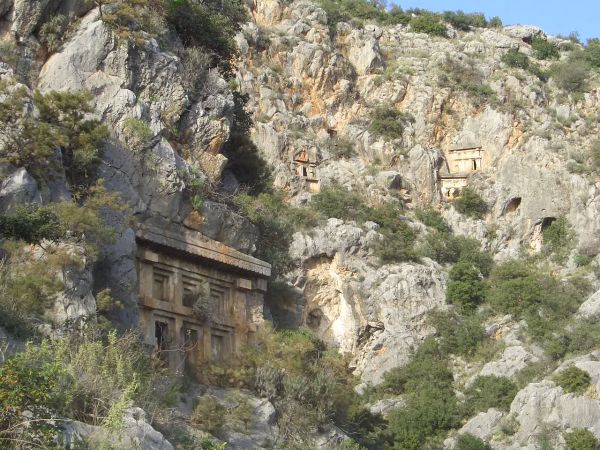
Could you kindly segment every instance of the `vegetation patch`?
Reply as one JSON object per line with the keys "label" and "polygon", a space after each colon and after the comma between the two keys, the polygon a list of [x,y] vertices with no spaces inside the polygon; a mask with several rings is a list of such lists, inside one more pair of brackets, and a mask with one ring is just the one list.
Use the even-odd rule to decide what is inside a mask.
{"label": "vegetation patch", "polygon": [[564,391],[568,393],[572,393],[580,395],[584,393],[591,384],[591,377],[586,371],[582,370],[575,366],[572,366],[557,373],[553,378],[556,383],[563,388]]}
{"label": "vegetation patch", "polygon": [[479,193],[472,188],[466,187],[461,192],[459,197],[454,201],[453,205],[458,212],[472,218],[479,219],[483,218],[488,209],[488,206]]}
{"label": "vegetation patch", "polygon": [[414,122],[414,118],[411,114],[398,111],[395,108],[383,106],[377,106],[371,115],[371,122],[369,127],[369,131],[376,136],[379,136],[389,140],[401,139],[406,125]]}
{"label": "vegetation patch", "polygon": [[466,416],[470,417],[480,412],[484,412],[491,408],[496,408],[504,411],[508,411],[513,400],[518,391],[517,385],[508,378],[491,375],[487,376],[479,376],[474,382],[465,392],[465,400],[464,407]]}

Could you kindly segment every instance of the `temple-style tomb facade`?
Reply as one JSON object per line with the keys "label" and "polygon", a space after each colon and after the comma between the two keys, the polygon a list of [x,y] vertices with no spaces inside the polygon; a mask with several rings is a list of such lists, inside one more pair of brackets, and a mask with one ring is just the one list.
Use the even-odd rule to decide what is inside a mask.
{"label": "temple-style tomb facade", "polygon": [[186,372],[193,374],[206,361],[227,359],[243,345],[252,342],[257,326],[262,320],[263,297],[271,271],[269,264],[204,236],[199,232],[172,225],[160,228],[143,224],[137,231],[138,257],[139,307],[141,324],[146,344],[151,346],[166,366],[179,373]]}
{"label": "temple-style tomb facade", "polygon": [[471,147],[449,150],[446,154],[447,167],[439,171],[438,176],[439,181],[443,198],[447,200],[452,200],[459,196],[462,189],[467,186],[469,175],[483,170],[484,160],[484,149],[480,146],[478,147]]}

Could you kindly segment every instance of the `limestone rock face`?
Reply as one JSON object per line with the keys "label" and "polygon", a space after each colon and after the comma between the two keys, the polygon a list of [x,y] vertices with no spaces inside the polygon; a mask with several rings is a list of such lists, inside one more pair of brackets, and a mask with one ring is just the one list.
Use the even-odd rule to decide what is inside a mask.
{"label": "limestone rock face", "polygon": [[367,222],[364,229],[337,219],[330,219],[324,227],[315,229],[310,235],[295,233],[290,254],[303,262],[301,271],[290,274],[288,283],[303,293],[304,303],[297,305],[301,310],[302,322],[312,329],[326,342],[354,355],[353,366],[365,382],[378,383],[385,372],[408,361],[409,356],[425,337],[434,331],[426,325],[427,312],[444,307],[446,277],[437,265],[404,263],[377,268],[365,263],[369,258],[369,249],[379,238],[376,224]]}
{"label": "limestone rock face", "polygon": [[524,347],[519,345],[517,346],[510,346],[505,349],[499,359],[486,363],[480,373],[481,376],[492,375],[498,376],[513,377],[521,370],[528,365],[539,361],[539,357],[533,354]]}
{"label": "limestone rock face", "polygon": [[17,205],[25,203],[41,203],[41,194],[38,189],[37,183],[25,168],[19,168],[3,179],[0,185],[0,210],[4,212],[13,210]]}
{"label": "limestone rock face", "polygon": [[592,295],[580,306],[578,311],[578,315],[585,318],[594,318],[600,316],[600,291],[597,291]]}

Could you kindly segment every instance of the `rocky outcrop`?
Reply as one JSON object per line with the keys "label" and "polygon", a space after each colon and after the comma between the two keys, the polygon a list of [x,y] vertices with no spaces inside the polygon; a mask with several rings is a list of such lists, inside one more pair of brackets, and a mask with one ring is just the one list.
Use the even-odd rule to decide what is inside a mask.
{"label": "rocky outcrop", "polygon": [[131,408],[125,411],[122,421],[122,425],[117,429],[95,426],[76,421],[68,422],[64,425],[60,439],[62,444],[67,448],[77,448],[83,444],[94,448],[109,447],[114,447],[126,449],[141,448],[145,450],[175,450],[174,446],[164,438],[164,436],[150,425],[146,414],[141,408]]}

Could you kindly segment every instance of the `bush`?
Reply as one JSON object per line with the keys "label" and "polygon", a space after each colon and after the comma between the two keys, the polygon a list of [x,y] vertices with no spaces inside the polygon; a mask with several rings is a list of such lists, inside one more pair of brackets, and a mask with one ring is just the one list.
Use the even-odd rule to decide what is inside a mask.
{"label": "bush", "polygon": [[591,377],[587,372],[580,369],[578,367],[572,366],[557,373],[553,378],[556,383],[563,388],[564,392],[572,393],[580,395],[584,393],[591,384]]}
{"label": "bush", "polygon": [[208,395],[204,395],[197,400],[191,419],[191,423],[196,427],[204,431],[214,434],[218,433],[225,424],[226,409],[214,396]]}
{"label": "bush", "polygon": [[518,391],[518,388],[515,383],[506,377],[490,375],[488,376],[481,376],[477,377],[473,384],[465,391],[465,400],[464,409],[466,417],[470,417],[480,412],[484,412],[491,408],[496,408],[504,411],[508,411],[513,400]]}
{"label": "bush", "polygon": [[350,140],[340,137],[336,137],[330,141],[328,148],[332,158],[337,159],[349,159],[357,155],[354,144]]}
{"label": "bush", "polygon": [[585,59],[589,62],[592,67],[599,68],[600,66],[600,39],[596,38],[588,40],[587,44],[584,51],[584,55]]}
{"label": "bush", "polygon": [[582,93],[587,91],[588,87],[589,66],[586,62],[578,60],[571,60],[555,64],[551,67],[551,77],[560,88],[569,93]]}
{"label": "bush", "polygon": [[50,420],[60,418],[69,418],[95,425],[118,426],[123,410],[132,403],[147,407],[161,404],[155,382],[160,378],[137,335],[129,334],[119,337],[113,332],[103,339],[91,334],[67,337],[51,343],[46,340],[39,345],[30,344],[25,351],[10,359],[0,366],[0,440],[23,439],[41,446],[55,447],[51,442],[61,424],[60,420],[53,424]]}
{"label": "bush", "polygon": [[479,438],[467,433],[468,434],[462,434],[458,436],[454,450],[491,450],[491,447]]}
{"label": "bush", "polygon": [[471,264],[479,270],[484,277],[488,275],[493,265],[493,257],[487,252],[480,251],[481,243],[475,239],[462,236],[454,236],[449,233],[445,233],[434,231],[426,236],[425,241],[420,249],[421,254],[442,263],[455,263],[462,260]]}
{"label": "bush", "polygon": [[541,60],[554,59],[558,59],[560,55],[557,47],[552,42],[548,42],[546,38],[539,36],[535,36],[532,41],[532,47],[534,51],[536,58]]}
{"label": "bush", "polygon": [[154,135],[153,131],[145,121],[141,119],[129,117],[123,121],[123,128],[128,144],[134,152],[141,152],[147,147]]}
{"label": "bush", "polygon": [[221,1],[213,0],[202,3],[196,3],[189,0],[173,0],[167,12],[167,21],[176,32],[183,43],[187,47],[201,47],[212,52],[214,56],[213,63],[218,64],[225,69],[230,69],[229,62],[236,53],[237,49],[234,39],[235,33],[240,30],[241,24],[247,21],[248,17],[241,1],[237,0],[227,0]]}
{"label": "bush", "polygon": [[488,23],[483,13],[473,13],[467,14],[460,10],[458,11],[445,11],[443,14],[443,19],[450,24],[456,29],[464,31],[470,31],[474,27],[484,28],[488,26]]}
{"label": "bush", "polygon": [[553,253],[559,256],[566,256],[573,244],[574,234],[571,226],[566,217],[562,216],[555,220],[547,227],[543,230],[542,234],[544,246],[544,250],[549,253]]}
{"label": "bush", "polygon": [[426,33],[430,35],[447,37],[447,28],[445,24],[441,21],[438,15],[430,13],[426,13],[413,17],[410,21],[410,28],[412,32],[419,33]]}
{"label": "bush", "polygon": [[246,194],[240,194],[235,197],[234,202],[243,214],[259,228],[259,238],[257,244],[258,249],[256,256],[272,264],[272,273],[276,276],[284,273],[291,269],[292,263],[288,251],[293,232],[299,229],[314,225],[316,219],[310,210],[290,207],[286,204],[282,194],[277,192],[264,192],[255,197]]}
{"label": "bush", "polygon": [[317,194],[312,197],[310,206],[323,216],[327,218],[338,218],[344,220],[349,220],[364,221],[367,213],[367,207],[362,197],[358,194],[347,190],[343,188],[333,187],[323,189]]}
{"label": "bush", "polygon": [[[12,84],[4,81],[0,83],[0,94],[7,96],[0,106],[0,133],[5,137],[4,144],[0,152],[0,162],[26,168],[34,177],[41,179],[55,163],[55,150],[60,147],[67,178],[73,187],[89,184],[99,158],[99,146],[108,135],[107,128],[98,121],[86,118],[92,110],[90,103],[91,95],[83,92],[53,92],[43,95],[37,91],[31,99],[25,89],[15,89]],[[32,101],[39,115],[34,117],[27,106]]]}
{"label": "bush", "polygon": [[65,232],[56,214],[52,211],[50,207],[37,204],[26,204],[24,205],[18,205],[13,213],[4,214],[0,215],[0,236],[6,239],[17,240],[22,240],[29,243],[38,244],[43,240],[56,241],[63,237]]}
{"label": "bush", "polygon": [[495,91],[485,82],[486,80],[482,72],[475,66],[475,62],[469,58],[465,63],[455,60],[449,60],[444,66],[444,70],[440,72],[439,79],[440,85],[467,94],[478,106],[495,100]]}
{"label": "bush", "polygon": [[446,296],[448,302],[462,307],[468,309],[474,308],[484,301],[486,294],[486,285],[482,278],[480,271],[473,264],[466,261],[459,261],[450,270]]}
{"label": "bush", "polygon": [[510,67],[524,69],[528,69],[530,65],[529,57],[525,54],[515,49],[511,49],[502,56],[502,61]]}
{"label": "bush", "polygon": [[476,351],[479,346],[486,338],[484,329],[481,323],[481,319],[474,314],[463,315],[456,311],[433,314],[431,318],[431,324],[436,330],[436,336],[438,340],[440,351],[445,354],[452,354],[466,356],[472,356]]}
{"label": "bush", "polygon": [[592,432],[586,429],[576,429],[563,435],[566,445],[566,450],[598,450],[600,447],[600,442],[595,436]]}
{"label": "bush", "polygon": [[68,23],[67,17],[63,15],[55,15],[42,25],[39,33],[40,43],[45,46],[49,53],[53,53],[57,51],[62,44],[65,32],[67,31]]}
{"label": "bush", "polygon": [[416,212],[416,218],[425,225],[434,229],[439,232],[445,233],[451,231],[450,227],[440,213],[440,212],[432,208],[426,209],[418,209]]}
{"label": "bush", "polygon": [[[574,279],[566,281],[559,280],[553,276],[541,273],[532,268],[530,264],[520,261],[511,261],[498,265],[493,269],[489,279],[489,287],[487,297],[493,308],[499,313],[512,314],[517,318],[524,318],[527,322],[529,335],[535,340],[542,343],[548,352],[552,346],[552,351],[556,353],[556,339],[560,337],[556,332],[564,328],[570,318],[577,310],[589,291],[589,286]],[[567,342],[560,345],[565,350]]]}
{"label": "bush", "polygon": [[447,368],[448,362],[433,339],[429,338],[419,348],[410,362],[404,367],[393,369],[384,375],[384,381],[379,388],[396,394],[405,393],[406,405],[392,412],[389,417],[389,432],[393,438],[394,448],[409,449],[415,450],[424,448],[426,443],[438,440],[450,429],[458,424],[460,414],[453,388],[453,379],[452,372]]}
{"label": "bush", "polygon": [[408,123],[414,122],[414,117],[407,113],[400,112],[394,108],[382,106],[378,106],[371,115],[371,122],[368,130],[373,134],[390,140],[399,139],[401,138],[405,127]]}
{"label": "bush", "polygon": [[468,217],[480,219],[484,216],[488,209],[487,205],[481,196],[473,189],[469,187],[465,187],[461,192],[459,197],[454,201],[453,205],[458,212],[467,216]]}
{"label": "bush", "polygon": [[273,403],[277,411],[277,421],[283,440],[282,444],[296,442],[300,448],[308,448],[305,441],[307,430],[315,430],[320,426],[331,421],[342,427],[353,436],[366,436],[378,420],[361,406],[360,399],[352,388],[356,381],[347,367],[347,362],[335,351],[328,351],[323,343],[306,330],[289,330],[276,332],[266,326],[258,330],[256,345],[244,348],[237,358],[225,365],[211,364],[204,373],[209,383],[247,388],[261,396],[269,398]]}
{"label": "bush", "polygon": [[399,6],[394,5],[388,12],[382,3],[365,0],[320,0],[319,5],[324,9],[327,14],[328,25],[332,31],[335,31],[337,22],[349,22],[352,20],[372,20],[382,24],[396,24],[401,23],[406,25],[410,20],[410,16],[403,11]]}

